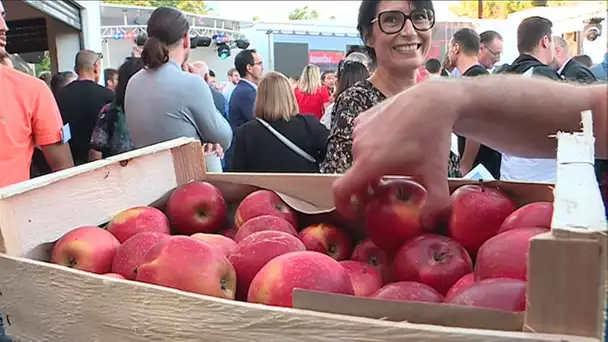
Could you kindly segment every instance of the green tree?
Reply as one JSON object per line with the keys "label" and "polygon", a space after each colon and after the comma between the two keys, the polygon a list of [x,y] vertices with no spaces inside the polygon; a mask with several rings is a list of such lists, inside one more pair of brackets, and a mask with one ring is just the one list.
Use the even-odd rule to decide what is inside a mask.
{"label": "green tree", "polygon": [[51,61],[49,51],[45,51],[44,56],[40,62],[34,65],[35,75],[36,76],[43,72],[50,72],[51,70]]}
{"label": "green tree", "polygon": [[255,22],[260,21],[260,16],[257,16],[257,15],[253,17],[252,20],[253,21]]}
{"label": "green tree", "polygon": [[309,6],[303,6],[305,7],[295,9],[289,13],[288,18],[290,20],[314,20],[319,19],[320,16],[318,12],[315,10],[310,9]]}
{"label": "green tree", "polygon": [[150,7],[152,6],[151,1],[147,0],[102,0],[103,3],[113,4],[126,5],[135,6]]}
{"label": "green tree", "polygon": [[138,6],[155,7],[164,6],[169,6],[177,8],[182,11],[204,15],[209,13],[210,9],[205,5],[203,1],[179,0],[102,0],[106,3],[127,5]]}
{"label": "green tree", "polygon": [[329,17],[330,20],[334,20],[337,18],[333,15]]}
{"label": "green tree", "polygon": [[[559,6],[576,4],[578,1],[566,1],[562,0],[544,1],[531,0],[523,1],[495,1],[486,0],[482,1],[483,11],[483,18],[500,19],[505,19],[509,14],[526,9],[534,7],[547,6]],[[476,18],[478,17],[478,9],[479,1],[460,1],[456,4],[449,7],[452,12],[459,16],[465,17]]]}

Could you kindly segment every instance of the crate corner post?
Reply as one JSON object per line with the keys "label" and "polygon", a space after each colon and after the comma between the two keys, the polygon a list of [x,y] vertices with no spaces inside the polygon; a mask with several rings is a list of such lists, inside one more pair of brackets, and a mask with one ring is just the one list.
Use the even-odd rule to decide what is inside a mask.
{"label": "crate corner post", "polygon": [[563,334],[582,336],[603,340],[605,321],[606,300],[607,242],[607,225],[604,205],[594,171],[594,139],[590,111],[581,112],[583,127],[582,132],[566,133],[558,132],[557,167],[557,180],[554,192],[554,208],[550,232],[535,237],[531,240],[528,258],[528,299],[524,329],[532,332]]}

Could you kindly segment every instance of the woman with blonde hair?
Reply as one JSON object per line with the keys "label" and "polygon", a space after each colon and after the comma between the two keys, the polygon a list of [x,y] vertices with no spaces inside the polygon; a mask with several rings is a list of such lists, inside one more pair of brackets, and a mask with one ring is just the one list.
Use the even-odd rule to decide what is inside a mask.
{"label": "woman with blonde hair", "polygon": [[324,157],[328,131],[314,115],[301,115],[290,81],[283,74],[275,72],[269,72],[261,80],[258,87],[254,111],[256,118],[240,126],[235,132],[235,143],[232,164],[233,172],[319,172],[318,164]]}
{"label": "woman with blonde hair", "polygon": [[297,86],[294,90],[294,93],[301,112],[303,114],[313,114],[320,120],[324,113],[326,108],[329,104],[330,100],[330,95],[327,89],[322,85],[320,69],[318,66],[310,64],[304,68]]}

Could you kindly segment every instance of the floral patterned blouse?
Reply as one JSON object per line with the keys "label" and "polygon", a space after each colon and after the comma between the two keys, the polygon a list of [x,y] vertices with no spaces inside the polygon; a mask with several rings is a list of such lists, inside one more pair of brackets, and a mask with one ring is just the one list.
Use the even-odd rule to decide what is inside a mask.
{"label": "floral patterned blouse", "polygon": [[[355,84],[340,94],[335,103],[332,115],[331,131],[328,139],[326,156],[320,167],[321,173],[343,173],[351,167],[353,161],[352,148],[352,136],[355,119],[360,114],[386,99],[386,96],[369,81],[365,80]],[[455,154],[450,153],[448,169],[449,177],[459,177],[459,165],[458,158]]]}

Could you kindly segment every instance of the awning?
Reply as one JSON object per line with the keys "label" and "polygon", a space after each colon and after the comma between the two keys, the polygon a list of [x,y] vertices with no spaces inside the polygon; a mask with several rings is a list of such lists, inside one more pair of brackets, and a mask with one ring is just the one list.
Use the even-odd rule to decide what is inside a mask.
{"label": "awning", "polygon": [[78,30],[82,30],[82,23],[80,14],[81,8],[77,3],[71,0],[55,0],[51,1],[37,0],[22,0],[27,4],[48,15]]}

